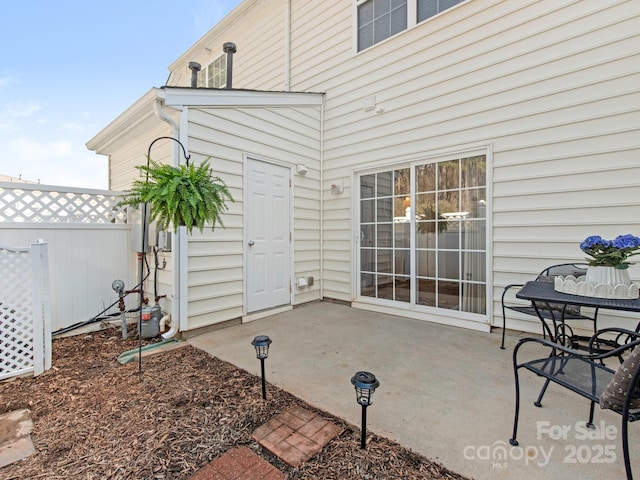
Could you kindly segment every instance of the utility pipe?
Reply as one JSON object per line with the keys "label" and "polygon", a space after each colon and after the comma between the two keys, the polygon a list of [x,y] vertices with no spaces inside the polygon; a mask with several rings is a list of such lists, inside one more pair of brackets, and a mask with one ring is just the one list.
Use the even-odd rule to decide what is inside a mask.
{"label": "utility pipe", "polygon": [[[122,339],[128,339],[127,323],[126,314],[126,309],[124,299],[125,294],[122,289],[118,291],[119,299],[118,303],[121,319],[121,323]],[[120,284],[124,286],[124,282]]]}
{"label": "utility pipe", "polygon": [[188,68],[192,71],[191,78],[191,85],[190,83],[191,88],[197,88],[198,82],[198,74],[201,70],[201,66],[199,63],[195,62],[189,62]]}
{"label": "utility pipe", "polygon": [[167,325],[171,326],[167,332],[161,334],[161,337],[166,340],[174,337],[178,331],[178,322],[173,322],[171,319],[171,314],[166,314],[160,321],[159,326],[161,332]]}
{"label": "utility pipe", "polygon": [[236,45],[232,42],[226,42],[223,46],[223,51],[226,55],[226,89],[232,89],[233,71],[233,56],[237,50]]}
{"label": "utility pipe", "polygon": [[[180,227],[177,235],[174,236],[173,249],[171,256],[171,266],[173,273],[171,304],[172,326],[179,330],[181,320],[186,323],[186,304],[182,306],[183,300],[183,293],[186,300],[186,271],[183,271],[187,263],[186,247],[187,249],[186,228]],[[186,139],[180,137],[181,128],[172,117],[162,110],[163,102],[162,98],[156,98],[154,105],[154,110],[156,115],[171,126],[172,132],[172,136],[179,139],[186,146]],[[179,151],[175,150],[173,163],[176,165],[180,163],[180,158]],[[187,122],[187,117],[179,107],[172,107],[177,109],[181,112],[180,116],[181,122]],[[159,94],[163,94],[162,90],[158,90]]]}

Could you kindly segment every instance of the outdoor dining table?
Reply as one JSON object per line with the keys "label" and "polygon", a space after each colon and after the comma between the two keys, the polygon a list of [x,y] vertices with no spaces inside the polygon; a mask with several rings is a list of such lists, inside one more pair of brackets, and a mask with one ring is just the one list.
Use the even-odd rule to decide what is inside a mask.
{"label": "outdoor dining table", "polygon": [[[550,340],[557,343],[559,336],[563,335],[565,331],[564,318],[562,311],[558,311],[558,317],[551,318],[553,325],[553,331],[549,326],[539,311],[537,303],[565,305],[632,312],[640,312],[640,298],[634,299],[615,299],[576,295],[556,291],[553,283],[547,282],[529,281],[516,293],[516,297],[522,299],[531,301],[534,308],[543,325],[544,330],[549,336]],[[620,326],[630,330],[637,329],[636,325],[624,325]],[[637,322],[640,318],[633,319]],[[577,340],[583,340],[578,337]]]}

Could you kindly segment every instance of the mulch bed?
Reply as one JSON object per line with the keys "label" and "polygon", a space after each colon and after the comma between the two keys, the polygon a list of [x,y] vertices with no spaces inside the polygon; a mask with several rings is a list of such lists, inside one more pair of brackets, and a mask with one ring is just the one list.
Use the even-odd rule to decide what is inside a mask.
{"label": "mulch bed", "polygon": [[[465,479],[459,475],[387,439],[370,434],[366,451],[360,449],[359,428],[314,408],[288,393],[268,384],[268,402],[262,400],[260,378],[190,346],[144,358],[140,376],[137,361],[122,366],[115,360],[122,352],[137,348],[137,339],[122,340],[116,328],[53,340],[53,368],[36,378],[18,378],[0,383],[0,414],[25,407],[31,411],[33,422],[32,437],[37,453],[26,459],[0,469],[2,480],[33,479],[187,479],[200,468],[235,446],[246,446],[264,458],[292,479]],[[316,412],[345,429],[323,451],[299,468],[292,468],[259,446],[251,437],[252,431],[294,404]]]}

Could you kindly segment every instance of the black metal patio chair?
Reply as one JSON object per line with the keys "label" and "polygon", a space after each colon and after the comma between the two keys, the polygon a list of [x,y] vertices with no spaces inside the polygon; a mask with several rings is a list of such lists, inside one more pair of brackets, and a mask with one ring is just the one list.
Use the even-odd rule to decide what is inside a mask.
{"label": "black metal patio chair", "polygon": [[[585,353],[541,338],[523,338],[517,344],[513,353],[516,398],[513,430],[510,445],[518,446],[517,433],[520,404],[520,388],[519,371],[523,368],[545,379],[545,383],[534,406],[540,407],[542,398],[550,382],[568,389],[587,399],[590,403],[588,427],[593,427],[594,408],[596,403],[621,415],[622,421],[622,447],[627,479],[632,480],[628,439],[628,423],[640,420],[640,346],[640,333],[620,328],[607,328],[598,332],[590,339],[589,348],[598,352],[597,345],[603,341],[609,344],[615,343],[617,347],[602,353]],[[544,347],[540,355],[536,355],[534,360],[520,361],[518,357],[521,347],[532,344]],[[607,359],[616,359],[614,369],[605,365]],[[532,358],[532,352],[528,351],[525,358]]]}
{"label": "black metal patio chair", "polygon": [[[597,332],[597,319],[598,309],[594,309],[593,316],[585,315],[578,306],[557,304],[545,302],[537,302],[539,315],[531,302],[527,304],[514,298],[513,294],[523,286],[523,284],[508,284],[504,289],[501,298],[503,325],[502,326],[502,339],[500,348],[504,349],[506,325],[506,310],[510,310],[539,318],[542,316],[544,320],[550,320],[553,324],[553,330],[558,338],[562,339],[564,344],[570,345],[576,339],[570,326],[565,323],[566,320],[587,320],[593,322],[593,332]],[[588,263],[564,263],[550,266],[546,268],[536,277],[535,281],[554,282],[555,277],[572,275],[578,277],[586,274]],[[543,336],[546,336],[545,329],[543,324]]]}

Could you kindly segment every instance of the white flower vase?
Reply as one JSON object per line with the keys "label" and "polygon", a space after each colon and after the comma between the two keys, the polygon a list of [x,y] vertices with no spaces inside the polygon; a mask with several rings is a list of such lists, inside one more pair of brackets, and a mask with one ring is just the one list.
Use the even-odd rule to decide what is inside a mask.
{"label": "white flower vase", "polygon": [[593,296],[604,298],[638,298],[638,287],[631,280],[629,274],[628,269],[619,269],[614,267],[604,266],[589,266],[586,273],[585,282],[593,287]]}
{"label": "white flower vase", "polygon": [[612,267],[594,266],[589,266],[585,276],[575,277],[571,275],[565,277],[561,276],[554,277],[554,287],[556,291],[575,295],[615,299],[637,299],[640,295],[640,291],[637,284],[631,281],[629,275],[628,270],[623,270]]}
{"label": "white flower vase", "polygon": [[608,266],[589,266],[586,275],[586,281],[594,285],[605,284],[613,286],[621,284],[630,286],[631,282],[628,269],[620,269]]}

